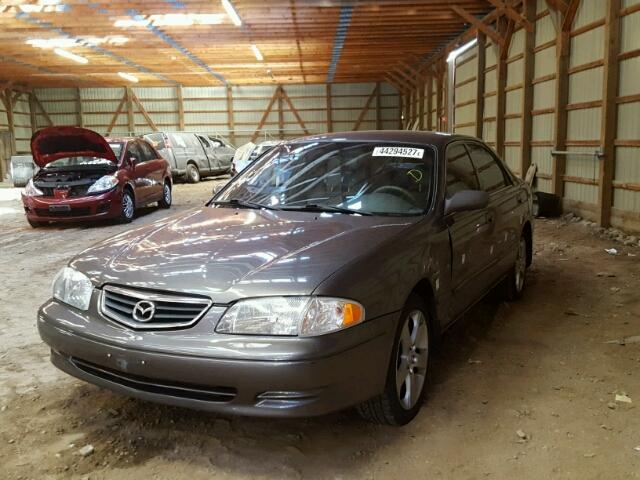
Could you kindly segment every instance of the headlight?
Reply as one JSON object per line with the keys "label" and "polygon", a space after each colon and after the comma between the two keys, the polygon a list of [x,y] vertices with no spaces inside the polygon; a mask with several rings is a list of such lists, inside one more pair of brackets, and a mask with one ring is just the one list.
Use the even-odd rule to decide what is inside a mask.
{"label": "headlight", "polygon": [[35,186],[33,182],[33,179],[30,179],[25,187],[24,192],[25,196],[42,196],[43,192],[36,187]]}
{"label": "headlight", "polygon": [[228,309],[216,327],[216,332],[234,334],[274,335],[295,336],[313,336],[325,334],[350,327],[362,322],[364,318],[364,308],[359,303],[344,299],[323,297],[266,297],[254,299],[240,300]]}
{"label": "headlight", "polygon": [[84,311],[88,310],[92,292],[93,286],[89,278],[82,273],[70,267],[64,267],[56,276],[53,282],[53,297],[67,304]]}
{"label": "headlight", "polygon": [[106,175],[97,180],[95,183],[90,186],[87,192],[90,193],[101,193],[109,190],[113,188],[118,185],[118,180],[115,176],[111,175]]}

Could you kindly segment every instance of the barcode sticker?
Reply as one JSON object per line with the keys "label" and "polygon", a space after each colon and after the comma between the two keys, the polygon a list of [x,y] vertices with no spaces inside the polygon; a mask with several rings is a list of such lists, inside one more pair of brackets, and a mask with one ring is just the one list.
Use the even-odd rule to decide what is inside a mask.
{"label": "barcode sticker", "polygon": [[373,157],[384,156],[410,158],[418,159],[422,159],[424,155],[424,149],[407,147],[386,146],[384,147],[375,147],[372,154]]}

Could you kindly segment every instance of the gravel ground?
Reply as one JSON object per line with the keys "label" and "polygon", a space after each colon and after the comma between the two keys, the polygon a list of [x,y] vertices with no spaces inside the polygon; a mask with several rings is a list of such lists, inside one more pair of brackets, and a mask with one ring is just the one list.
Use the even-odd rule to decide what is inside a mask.
{"label": "gravel ground", "polygon": [[[350,478],[543,479],[640,479],[640,342],[640,249],[596,237],[594,230],[575,222],[540,220],[535,225],[535,254],[525,298],[510,306],[490,297],[474,308],[446,334],[433,362],[434,374],[425,405],[415,421],[402,429],[365,424],[351,411],[309,420],[272,420],[221,416],[152,404],[123,397],[65,376],[48,363],[48,351],[35,331],[35,309],[49,297],[52,277],[75,253],[128,227],[116,224],[84,225],[31,229],[24,219],[16,190],[0,187],[0,326],[0,477],[4,479],[127,479],[296,478]],[[175,188],[173,214],[204,203],[216,179],[193,185],[178,184]],[[159,219],[167,212],[148,207],[134,222],[134,226]],[[627,345],[606,342],[632,336]],[[610,246],[618,249],[618,256],[604,252]]]}

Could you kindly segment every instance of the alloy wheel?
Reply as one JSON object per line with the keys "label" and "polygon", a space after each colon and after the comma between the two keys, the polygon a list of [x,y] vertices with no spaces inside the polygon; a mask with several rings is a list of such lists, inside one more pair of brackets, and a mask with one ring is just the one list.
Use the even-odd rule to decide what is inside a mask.
{"label": "alloy wheel", "polygon": [[171,203],[172,198],[171,197],[171,189],[167,183],[164,184],[163,197],[166,204],[170,205]]}
{"label": "alloy wheel", "polygon": [[122,210],[125,217],[129,219],[133,217],[135,208],[132,196],[128,193],[123,194],[122,206]]}
{"label": "alloy wheel", "polygon": [[415,406],[422,392],[427,372],[429,336],[426,318],[421,310],[412,310],[405,320],[399,339],[396,367],[396,392],[400,403],[405,410],[409,410]]}

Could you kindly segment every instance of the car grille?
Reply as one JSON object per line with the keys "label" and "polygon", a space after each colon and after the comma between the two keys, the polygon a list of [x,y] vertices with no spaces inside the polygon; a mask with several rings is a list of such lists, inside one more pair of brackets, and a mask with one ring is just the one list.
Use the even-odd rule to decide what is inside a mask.
{"label": "car grille", "polygon": [[36,207],[35,212],[39,217],[52,217],[56,218],[61,217],[77,217],[90,215],[91,211],[90,208],[72,208],[68,210],[50,211],[49,209],[37,208]]}
{"label": "car grille", "polygon": [[184,383],[170,383],[117,371],[100,366],[95,365],[80,359],[73,357],[70,360],[75,367],[92,376],[133,389],[144,392],[182,398],[193,399],[212,402],[228,402],[234,399],[237,394],[237,389],[230,387],[207,387]]}
{"label": "car grille", "polygon": [[[88,196],[88,190],[91,184],[84,185],[80,185],[68,187],[64,188],[69,191],[67,193],[67,198],[75,198]],[[53,197],[55,196],[53,187],[38,187],[43,193],[43,197]]]}
{"label": "car grille", "polygon": [[142,330],[173,329],[189,327],[197,322],[204,314],[212,303],[208,298],[196,296],[186,296],[171,294],[163,294],[108,285],[103,288],[101,302],[102,313],[109,318],[134,329]]}

